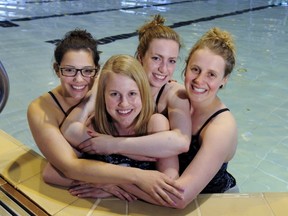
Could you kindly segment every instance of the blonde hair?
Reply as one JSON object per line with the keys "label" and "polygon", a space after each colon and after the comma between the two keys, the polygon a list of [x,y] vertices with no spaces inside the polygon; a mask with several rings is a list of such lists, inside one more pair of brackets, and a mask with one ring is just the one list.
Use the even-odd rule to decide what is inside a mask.
{"label": "blonde hair", "polygon": [[181,46],[180,38],[177,32],[176,32],[171,28],[167,26],[164,26],[165,18],[158,14],[159,15],[155,15],[151,21],[146,23],[138,29],[138,36],[139,42],[135,55],[136,57],[141,58],[143,57],[148,49],[150,44],[153,39],[166,39],[175,41],[179,44],[179,48],[180,50]]}
{"label": "blonde hair", "polygon": [[232,72],[235,65],[236,59],[236,54],[234,41],[231,34],[228,32],[220,29],[220,28],[215,27],[213,28],[212,28],[203,35],[196,43],[192,48],[186,60],[186,67],[184,71],[185,72],[186,71],[189,60],[191,57],[197,50],[207,48],[217,55],[221,56],[224,60],[226,65],[225,64],[224,78]]}
{"label": "blonde hair", "polygon": [[142,108],[140,112],[131,125],[134,129],[136,137],[147,134],[147,126],[150,119],[154,111],[154,104],[151,93],[148,79],[145,73],[143,68],[137,59],[131,56],[127,55],[115,55],[110,58],[107,61],[104,65],[100,73],[97,92],[95,108],[94,129],[98,132],[115,136],[119,135],[117,130],[114,125],[110,115],[109,114],[106,109],[105,98],[105,91],[110,74],[119,74],[127,76],[136,82],[137,85],[141,94]]}

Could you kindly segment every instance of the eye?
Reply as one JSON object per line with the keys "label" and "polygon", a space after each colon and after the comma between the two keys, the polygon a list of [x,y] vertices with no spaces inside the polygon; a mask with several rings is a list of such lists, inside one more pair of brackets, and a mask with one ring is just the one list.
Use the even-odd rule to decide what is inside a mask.
{"label": "eye", "polygon": [[83,68],[83,72],[87,74],[90,74],[94,72],[94,69],[85,68],[84,70]]}
{"label": "eye", "polygon": [[212,72],[210,72],[209,74],[208,72],[208,76],[212,78],[216,77],[216,74]]}
{"label": "eye", "polygon": [[197,74],[199,74],[201,71],[199,67],[194,66],[190,68],[191,72]]}
{"label": "eye", "polygon": [[172,59],[168,61],[172,64],[176,64],[178,62],[174,59]]}
{"label": "eye", "polygon": [[161,60],[160,57],[156,56],[152,56],[152,60],[156,61],[160,61]]}
{"label": "eye", "polygon": [[135,91],[131,91],[130,93],[129,91],[129,96],[137,96],[138,94],[139,93]]}
{"label": "eye", "polygon": [[120,94],[116,92],[112,92],[111,91],[110,96],[115,97],[116,97]]}
{"label": "eye", "polygon": [[71,68],[65,67],[67,68],[63,68],[64,71],[68,73],[71,73],[75,71],[75,68]]}

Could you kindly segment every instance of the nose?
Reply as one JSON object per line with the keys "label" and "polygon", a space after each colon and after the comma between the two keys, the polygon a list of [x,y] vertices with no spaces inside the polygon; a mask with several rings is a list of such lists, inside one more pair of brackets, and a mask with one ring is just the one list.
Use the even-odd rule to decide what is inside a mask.
{"label": "nose", "polygon": [[165,61],[161,61],[161,63],[159,65],[158,70],[162,73],[166,73],[167,69],[167,65]]}
{"label": "nose", "polygon": [[123,95],[120,99],[119,106],[121,107],[125,107],[129,105],[129,103],[128,99],[124,96]]}
{"label": "nose", "polygon": [[204,78],[204,74],[200,73],[198,74],[197,75],[194,79],[194,82],[200,83],[204,81],[205,77]]}
{"label": "nose", "polygon": [[83,79],[83,77],[80,70],[79,69],[76,73],[76,75],[74,77],[74,81],[82,81]]}

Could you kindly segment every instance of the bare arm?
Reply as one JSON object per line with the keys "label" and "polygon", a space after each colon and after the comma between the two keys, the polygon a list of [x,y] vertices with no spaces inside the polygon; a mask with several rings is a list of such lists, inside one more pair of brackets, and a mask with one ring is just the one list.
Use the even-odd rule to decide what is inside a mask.
{"label": "bare arm", "polygon": [[233,155],[235,154],[237,143],[237,128],[235,120],[230,112],[226,112],[218,116],[215,120],[200,134],[203,140],[200,150],[187,168],[177,181],[185,189],[184,196],[184,200],[174,199],[177,208],[183,208],[189,204],[206,186],[216,174],[219,170],[223,163],[227,162],[232,159]]}
{"label": "bare arm", "polygon": [[160,132],[145,136],[137,137],[117,137],[117,138],[107,135],[95,133],[91,134],[92,138],[79,145],[80,150],[88,147],[94,145],[93,150],[98,154],[126,154],[147,156],[151,157],[164,158],[179,154],[188,151],[191,139],[192,124],[191,121],[191,110],[189,102],[186,96],[185,90],[183,86],[177,86],[170,90],[168,97],[167,95],[168,112],[168,116],[171,130]]}
{"label": "bare arm", "polygon": [[[166,174],[168,176],[173,179],[175,179],[179,177],[178,175],[179,169],[178,155],[174,155],[166,158],[159,158],[156,163],[157,170],[161,172]],[[154,114],[151,118],[148,124],[148,133],[158,133],[162,131],[166,131],[169,130],[169,122],[167,118],[161,114]]]}
{"label": "bare arm", "polygon": [[94,111],[96,96],[97,90],[98,80],[96,77],[94,84],[92,88],[87,94],[87,95],[81,103],[76,107],[72,110],[66,118],[61,127],[61,131],[63,135],[72,146],[76,147],[82,142],[90,138],[91,138],[87,133],[87,125],[90,121],[90,119],[93,115]]}
{"label": "bare arm", "polygon": [[161,192],[161,199],[169,202],[169,198],[162,194],[166,194],[165,190],[173,192],[180,197],[182,197],[178,190],[177,184],[167,176],[157,171],[146,171],[134,168],[128,168],[96,161],[90,160],[79,159],[71,146],[62,135],[59,129],[59,123],[55,118],[55,112],[44,100],[38,99],[30,104],[28,110],[28,120],[31,131],[37,145],[47,160],[68,178],[83,181],[95,183],[128,184],[134,184],[157,199]]}

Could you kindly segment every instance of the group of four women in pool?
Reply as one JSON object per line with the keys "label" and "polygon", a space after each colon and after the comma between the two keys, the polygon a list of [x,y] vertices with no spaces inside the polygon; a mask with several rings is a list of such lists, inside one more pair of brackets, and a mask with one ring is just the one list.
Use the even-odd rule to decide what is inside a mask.
{"label": "group of four women in pool", "polygon": [[164,18],[157,14],[151,21],[144,24],[139,30],[139,43],[135,57],[127,55],[117,55],[110,57],[100,70],[97,42],[86,30],[76,29],[70,32],[57,44],[54,54],[55,62],[53,67],[60,80],[61,84],[33,101],[28,108],[28,121],[33,136],[40,150],[49,162],[42,173],[45,182],[69,187],[70,193],[75,196],[100,198],[115,196],[128,201],[140,199],[154,204],[177,208],[184,208],[200,193],[220,193],[237,191],[236,181],[227,171],[227,165],[235,153],[237,144],[237,127],[233,115],[216,94],[226,84],[235,64],[235,49],[231,34],[218,28],[212,28],[202,36],[192,48],[188,56],[183,74],[185,78],[183,85],[172,80],[181,45],[179,35],[172,29],[164,24]]}

